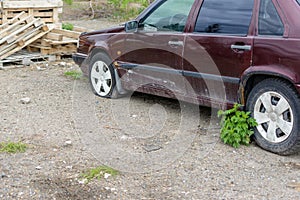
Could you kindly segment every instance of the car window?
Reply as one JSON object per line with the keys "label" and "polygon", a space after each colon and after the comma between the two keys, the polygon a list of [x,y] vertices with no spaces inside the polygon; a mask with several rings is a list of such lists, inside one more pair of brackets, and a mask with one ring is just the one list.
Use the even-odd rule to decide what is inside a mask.
{"label": "car window", "polygon": [[247,35],[250,23],[252,16],[254,0],[204,0],[204,1],[200,10],[196,24],[195,28],[195,32],[205,33],[232,34]]}
{"label": "car window", "polygon": [[298,3],[300,6],[300,0],[296,0]]}
{"label": "car window", "polygon": [[176,31],[181,32],[183,31],[186,24],[187,18],[194,2],[194,0],[165,0],[154,11],[145,19],[140,22],[140,27],[145,31]]}
{"label": "car window", "polygon": [[259,35],[269,35],[282,36],[284,32],[284,26],[274,5],[272,1],[273,0],[261,0],[260,7],[259,16],[258,27],[258,31]]}

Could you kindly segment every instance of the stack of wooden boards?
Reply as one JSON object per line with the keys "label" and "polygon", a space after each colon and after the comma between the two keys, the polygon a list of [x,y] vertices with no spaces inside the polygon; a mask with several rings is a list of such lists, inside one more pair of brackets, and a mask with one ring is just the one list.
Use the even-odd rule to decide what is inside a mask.
{"label": "stack of wooden boards", "polygon": [[40,19],[35,18],[32,16],[27,16],[25,12],[22,12],[10,20],[0,26],[0,61],[7,57],[20,50],[47,34],[51,29]]}
{"label": "stack of wooden boards", "polygon": [[22,12],[24,12],[28,15],[29,15],[33,16],[37,18],[41,18],[45,23],[58,23],[59,21],[58,14],[62,12],[63,3],[62,0],[5,0],[0,2],[0,24],[4,24],[5,23],[9,20],[13,18]]}
{"label": "stack of wooden boards", "polygon": [[65,55],[69,55],[76,52],[78,39],[80,32],[71,31],[54,28],[48,33],[46,35],[27,46],[27,50],[30,52],[39,52],[43,55],[56,55],[59,60],[59,56]]}
{"label": "stack of wooden boards", "polygon": [[21,64],[22,65],[30,60],[30,61],[43,59],[48,61],[53,60],[61,59],[62,56],[69,56],[76,51],[78,38],[81,32],[73,31],[62,30],[62,29],[56,27],[62,27],[58,22],[58,14],[59,10],[62,6],[62,0],[33,0],[11,1],[6,0],[1,2],[0,3],[0,69],[3,68],[4,64],[13,63]]}

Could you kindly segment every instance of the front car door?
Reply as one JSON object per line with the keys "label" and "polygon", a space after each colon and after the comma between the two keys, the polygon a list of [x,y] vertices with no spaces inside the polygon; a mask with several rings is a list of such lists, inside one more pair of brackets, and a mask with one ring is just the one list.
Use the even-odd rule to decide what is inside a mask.
{"label": "front car door", "polygon": [[[127,89],[134,90],[166,96],[178,95],[183,96],[186,94],[186,89],[182,74],[182,57],[185,37],[183,33],[185,29],[186,23],[192,7],[194,0],[161,0],[139,20],[138,31],[131,33],[127,33],[126,44],[126,53],[122,57],[122,65],[129,70],[123,79],[123,84]],[[171,91],[168,95],[162,90]]]}
{"label": "front car door", "polygon": [[254,0],[204,0],[199,2],[199,12],[195,14],[195,25],[192,33],[187,35],[185,48],[184,50],[183,73],[189,84],[187,88],[189,96],[198,100],[203,105],[217,107],[223,107],[227,105],[231,105],[238,101],[238,93],[241,75],[251,64],[253,44],[253,31],[252,20],[252,16],[254,4]]}

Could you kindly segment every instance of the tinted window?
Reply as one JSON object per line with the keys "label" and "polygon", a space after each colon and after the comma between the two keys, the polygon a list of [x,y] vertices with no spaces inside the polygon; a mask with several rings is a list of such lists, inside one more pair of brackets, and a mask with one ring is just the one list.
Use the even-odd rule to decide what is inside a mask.
{"label": "tinted window", "polygon": [[142,20],[141,25],[145,32],[146,31],[177,31],[181,32],[183,31],[186,24],[187,18],[191,9],[192,6],[195,0],[166,0],[161,3],[146,19]]}
{"label": "tinted window", "polygon": [[259,16],[259,25],[258,23],[259,29],[259,35],[273,35],[282,36],[284,32],[284,27],[282,22],[274,5],[272,1],[273,0],[261,0]]}
{"label": "tinted window", "polygon": [[249,27],[252,15],[253,5],[254,0],[205,0],[201,8],[196,24],[195,31],[198,32],[212,33],[229,34],[238,34],[247,35]]}

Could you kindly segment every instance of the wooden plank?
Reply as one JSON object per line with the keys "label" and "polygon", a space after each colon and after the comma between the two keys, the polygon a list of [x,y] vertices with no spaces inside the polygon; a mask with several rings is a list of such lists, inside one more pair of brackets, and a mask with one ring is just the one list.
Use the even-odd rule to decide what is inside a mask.
{"label": "wooden plank", "polygon": [[1,56],[0,55],[0,60],[2,60],[7,57],[18,51],[22,49],[36,40],[42,37],[48,33],[51,29],[47,30],[49,31],[43,32],[42,32],[36,35],[30,39],[26,41],[25,40],[25,44],[16,48],[15,48],[11,51]]}
{"label": "wooden plank", "polygon": [[52,15],[53,21],[53,23],[58,23],[60,21],[58,15],[59,17],[59,9],[58,8],[54,8],[53,11]]}
{"label": "wooden plank", "polygon": [[28,46],[30,47],[40,49],[44,49],[49,50],[53,47],[49,47],[41,45],[32,44]]}
{"label": "wooden plank", "polygon": [[44,46],[48,47],[52,47],[52,45],[48,43],[48,42],[43,39],[41,41],[41,45]]}
{"label": "wooden plank", "polygon": [[[56,60],[56,56],[46,55],[42,55],[42,54],[38,52],[34,52],[32,53],[25,50],[22,50],[14,54],[3,60],[0,60],[0,69],[11,69],[18,67],[22,67],[22,65],[27,65],[31,63],[32,62],[45,62],[43,61],[49,62],[54,61]],[[14,64],[13,65],[13,66],[10,65]]]}
{"label": "wooden plank", "polygon": [[29,39],[35,35],[41,32],[40,28],[42,27],[38,27],[36,28],[32,28],[24,33],[20,36],[18,38],[16,41],[16,44],[17,42],[19,46],[23,46],[25,43],[25,41]]}
{"label": "wooden plank", "polygon": [[45,23],[50,24],[48,23],[53,23],[53,18],[42,18],[41,16],[41,18]]}
{"label": "wooden plank", "polygon": [[[9,34],[12,29],[13,31],[13,29],[21,24],[23,24],[27,19],[31,18],[31,16],[27,16],[27,17],[21,19],[15,23],[0,31],[0,38],[3,38]],[[1,41],[0,43],[1,45]]]}
{"label": "wooden plank", "polygon": [[6,14],[7,20],[8,20],[14,17],[22,12],[25,12],[28,16],[28,9],[24,9],[20,10],[6,10],[7,14],[7,16]]}
{"label": "wooden plank", "polygon": [[52,45],[57,45],[72,44],[77,44],[78,40],[69,40],[57,41],[46,39],[44,39],[44,41]]}
{"label": "wooden plank", "polygon": [[[32,30],[33,31],[28,32],[23,36],[25,37],[19,38],[17,42],[20,42],[22,39],[24,42],[24,43],[28,40],[29,40],[33,37],[38,34],[42,31],[42,27],[39,27]],[[49,28],[48,30],[50,31]]]}
{"label": "wooden plank", "polygon": [[15,23],[19,20],[24,18],[28,15],[24,12],[22,12],[16,15],[16,16],[9,20],[5,23],[4,22],[1,26],[0,24],[0,30],[2,30],[6,28],[10,25]]}
{"label": "wooden plank", "polygon": [[3,42],[9,41],[9,43],[10,43],[15,40],[17,39],[17,35],[22,32],[29,28],[30,26],[34,25],[35,22],[40,21],[40,19],[35,19],[35,20],[27,24],[20,29],[19,29],[16,31],[3,38],[0,40],[0,44],[5,43]]}
{"label": "wooden plank", "polygon": [[40,49],[32,47],[31,45],[27,46],[26,45],[26,50],[30,52],[40,52]]}
{"label": "wooden plank", "polygon": [[7,14],[8,14],[6,10],[2,9],[2,23],[8,22],[7,21]]}
{"label": "wooden plank", "polygon": [[28,8],[28,14],[30,15],[34,15],[33,10],[33,9]]}
{"label": "wooden plank", "polygon": [[17,48],[19,46],[23,46],[25,43],[26,42],[22,40],[28,40],[28,37],[32,37],[40,32],[41,31],[37,28],[33,29],[31,27],[31,30],[29,30],[24,34],[18,38],[18,40],[10,44],[2,45],[2,47],[0,49],[0,55],[4,55],[4,54],[9,52],[10,51],[14,48]]}
{"label": "wooden plank", "polygon": [[53,16],[53,11],[41,12],[38,10],[34,10],[33,15],[36,17],[48,17],[52,18]]}
{"label": "wooden plank", "polygon": [[[9,56],[10,55],[14,54],[13,53],[9,54],[11,52],[15,49],[17,48],[17,44],[13,44],[15,43],[12,44],[5,48],[5,50],[1,51],[0,54],[0,60],[3,60],[1,59],[2,55],[3,57],[4,55],[3,59]],[[4,56],[5,55],[6,55],[8,56]]]}
{"label": "wooden plank", "polygon": [[63,35],[62,34],[54,33],[51,32],[49,33],[45,36],[45,39],[53,40],[58,41],[62,41],[63,39]]}
{"label": "wooden plank", "polygon": [[82,32],[80,33],[84,32],[86,32],[90,31],[86,28],[77,26],[74,26],[73,29],[73,31],[78,32]]}
{"label": "wooden plank", "polygon": [[73,38],[74,39],[78,39],[78,37],[79,37],[81,33],[73,31],[66,30],[60,29],[54,28],[56,29],[54,29],[50,32],[61,34],[67,37]]}

